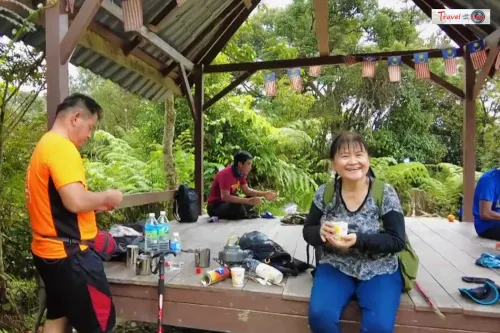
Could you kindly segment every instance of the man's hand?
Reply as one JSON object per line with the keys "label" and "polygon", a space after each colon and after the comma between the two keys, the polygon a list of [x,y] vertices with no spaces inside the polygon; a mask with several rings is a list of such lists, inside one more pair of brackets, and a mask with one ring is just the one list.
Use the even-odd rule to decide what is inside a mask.
{"label": "man's hand", "polygon": [[123,195],[121,191],[117,190],[110,190],[106,191],[106,202],[105,206],[106,206],[112,210],[113,209],[120,204],[123,198]]}
{"label": "man's hand", "polygon": [[274,201],[275,200],[277,196],[275,192],[269,191],[264,193],[264,197],[268,200]]}
{"label": "man's hand", "polygon": [[260,197],[251,197],[253,198],[248,198],[248,204],[254,206],[261,204],[262,200]]}
{"label": "man's hand", "polygon": [[357,237],[355,233],[351,233],[338,239],[337,236],[333,235],[327,238],[328,242],[334,247],[340,249],[348,249],[350,248],[356,243]]}

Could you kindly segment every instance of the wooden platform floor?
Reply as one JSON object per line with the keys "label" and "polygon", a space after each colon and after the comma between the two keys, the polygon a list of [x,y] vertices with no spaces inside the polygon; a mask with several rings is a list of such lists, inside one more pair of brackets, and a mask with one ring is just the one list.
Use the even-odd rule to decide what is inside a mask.
{"label": "wooden platform floor", "polygon": [[[473,276],[490,278],[500,283],[500,270],[492,270],[476,266],[475,261],[483,252],[496,253],[495,242],[477,238],[472,223],[448,222],[443,219],[419,218],[407,218],[407,231],[413,245],[420,257],[421,263],[418,280],[446,316],[444,320],[431,312],[421,295],[415,290],[402,296],[395,332],[406,333],[429,332],[491,332],[500,333],[500,303],[490,306],[478,305],[460,295],[458,288],[476,286],[462,282],[462,276]],[[308,301],[313,278],[308,271],[300,276],[286,279],[284,288],[275,286],[264,286],[248,280],[242,288],[232,287],[230,279],[208,287],[201,286],[200,276],[195,273],[194,254],[184,253],[182,257],[185,264],[181,270],[166,272],[167,287],[164,300],[164,324],[225,332],[248,333],[266,332],[281,333],[300,333],[309,332],[307,321]],[[180,233],[184,248],[211,248],[211,257],[216,257],[231,235],[240,236],[247,231],[260,230],[280,244],[297,258],[306,260],[306,244],[302,237],[302,226],[284,226],[277,220],[222,221],[214,224],[206,222],[206,218],[200,218],[199,222],[192,224],[172,223],[172,229]],[[123,262],[106,263],[107,275],[111,284],[118,318],[151,322],[157,322],[157,276],[136,276],[134,271],[126,268]],[[356,303],[352,302],[347,308],[342,318],[343,332],[359,332],[360,311]],[[213,259],[211,269],[219,266]]]}

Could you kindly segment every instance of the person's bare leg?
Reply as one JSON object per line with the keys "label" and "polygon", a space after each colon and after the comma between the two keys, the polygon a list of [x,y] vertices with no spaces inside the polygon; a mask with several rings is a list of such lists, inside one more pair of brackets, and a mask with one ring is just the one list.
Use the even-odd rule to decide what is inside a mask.
{"label": "person's bare leg", "polygon": [[54,320],[46,320],[44,325],[43,332],[44,333],[67,333],[72,331],[67,318],[66,317],[62,317]]}

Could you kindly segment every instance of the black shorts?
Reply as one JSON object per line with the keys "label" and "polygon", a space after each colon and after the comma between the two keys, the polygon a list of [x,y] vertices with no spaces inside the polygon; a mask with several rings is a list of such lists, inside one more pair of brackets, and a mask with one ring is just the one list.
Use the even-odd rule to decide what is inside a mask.
{"label": "black shorts", "polygon": [[44,259],[33,255],[35,266],[45,285],[47,301],[47,319],[55,319],[67,317],[72,327],[80,333],[94,333],[111,332],[115,324],[115,311],[111,296],[109,285],[105,274],[102,259],[92,251],[88,250],[63,259]]}

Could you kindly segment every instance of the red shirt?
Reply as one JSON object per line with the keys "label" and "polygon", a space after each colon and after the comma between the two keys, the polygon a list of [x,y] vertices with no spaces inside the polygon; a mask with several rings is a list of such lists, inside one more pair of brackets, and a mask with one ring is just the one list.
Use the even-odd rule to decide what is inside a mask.
{"label": "red shirt", "polygon": [[212,184],[211,188],[210,193],[207,200],[207,204],[211,204],[219,202],[222,202],[221,195],[221,190],[228,190],[230,193],[230,195],[236,195],[238,189],[243,185],[247,184],[246,176],[239,177],[235,177],[232,169],[232,165],[230,165],[218,172]]}

